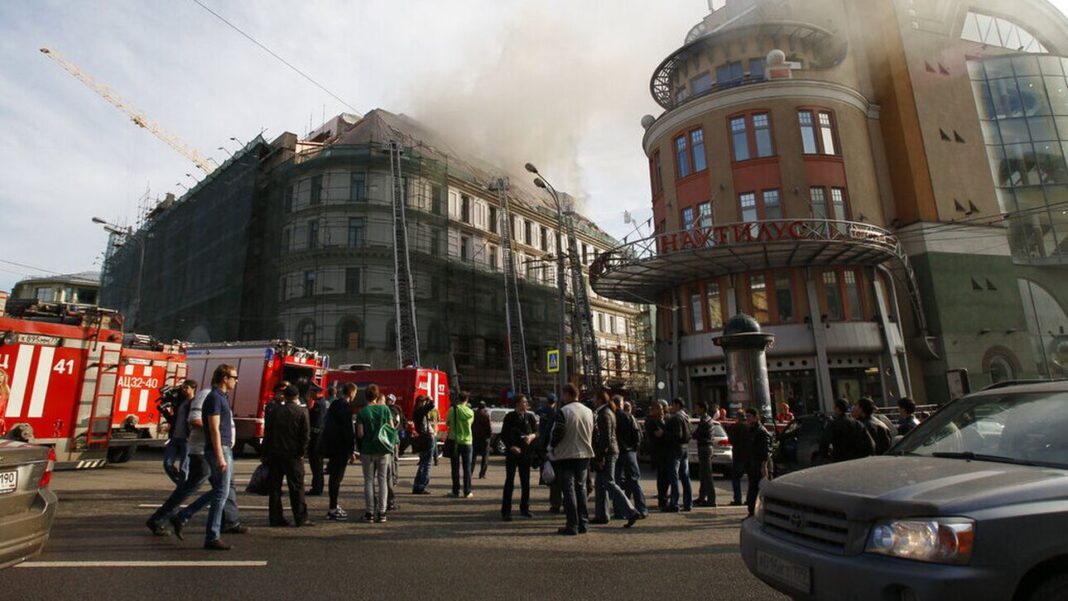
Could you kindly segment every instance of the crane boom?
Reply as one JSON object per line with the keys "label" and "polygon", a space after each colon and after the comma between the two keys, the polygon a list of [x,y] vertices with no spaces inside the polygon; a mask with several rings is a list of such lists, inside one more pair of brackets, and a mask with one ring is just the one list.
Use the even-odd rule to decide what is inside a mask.
{"label": "crane boom", "polygon": [[99,82],[55,51],[48,48],[40,48],[41,52],[53,60],[85,85],[129,117],[134,124],[148,131],[167,144],[173,149],[190,160],[199,168],[207,173],[214,171],[216,167],[211,160],[166,131],[153,121],[149,120],[144,114],[128,104],[108,86]]}

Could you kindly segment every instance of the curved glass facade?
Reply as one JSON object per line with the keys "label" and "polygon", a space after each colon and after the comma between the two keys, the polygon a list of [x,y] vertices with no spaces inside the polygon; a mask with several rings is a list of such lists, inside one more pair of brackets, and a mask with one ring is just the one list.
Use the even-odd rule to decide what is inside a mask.
{"label": "curved glass facade", "polygon": [[1020,54],[969,61],[968,65],[981,126],[1001,211],[1008,214],[1009,236],[1014,262],[1027,264],[1068,264],[1068,85],[1068,58],[1044,55]]}

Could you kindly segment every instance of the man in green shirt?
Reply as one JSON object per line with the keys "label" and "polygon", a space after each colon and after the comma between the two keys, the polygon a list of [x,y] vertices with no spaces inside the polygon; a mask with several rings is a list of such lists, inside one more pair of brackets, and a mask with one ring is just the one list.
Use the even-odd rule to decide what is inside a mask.
{"label": "man in green shirt", "polygon": [[361,520],[365,522],[386,522],[387,486],[389,459],[397,440],[396,425],[393,413],[385,403],[385,399],[375,384],[371,384],[366,390],[368,404],[358,414],[356,420],[356,434],[359,444],[364,481],[364,491],[366,511]]}
{"label": "man in green shirt", "polygon": [[472,424],[474,419],[474,411],[469,407],[470,395],[466,392],[460,392],[457,404],[450,407],[446,417],[446,426],[448,430],[448,439],[453,441],[454,447],[451,457],[452,491],[449,496],[455,498],[460,497],[460,466],[462,461],[463,469],[463,498],[472,498],[471,485],[473,454]]}

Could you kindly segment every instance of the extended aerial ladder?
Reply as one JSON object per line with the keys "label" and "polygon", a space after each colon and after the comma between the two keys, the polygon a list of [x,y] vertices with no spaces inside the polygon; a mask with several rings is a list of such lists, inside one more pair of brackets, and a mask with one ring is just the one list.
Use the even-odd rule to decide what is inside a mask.
{"label": "extended aerial ladder", "polygon": [[594,333],[592,312],[586,286],[585,276],[574,228],[573,216],[566,217],[566,224],[568,243],[568,251],[572,281],[573,297],[572,335],[578,342],[578,349],[581,355],[582,377],[581,384],[587,391],[594,393],[602,387],[601,363]]}
{"label": "extended aerial ladder", "polygon": [[509,185],[507,178],[498,178],[488,189],[497,192],[501,209],[500,216],[504,223],[500,229],[504,267],[506,311],[506,324],[508,332],[508,340],[511,377],[511,388],[514,394],[530,394],[525,335],[523,326],[521,306],[519,298],[518,279],[515,263],[512,228],[513,220],[510,213],[507,196]]}
{"label": "extended aerial ladder", "polygon": [[194,163],[199,168],[207,173],[211,173],[217,167],[210,158],[205,157],[175,136],[167,132],[141,112],[128,104],[108,86],[97,81],[57,52],[48,48],[41,48],[39,51],[54,61],[96,93],[125,114],[138,126],[148,131]]}
{"label": "extended aerial ladder", "polygon": [[419,350],[413,284],[411,274],[405,207],[406,203],[404,182],[402,170],[403,150],[397,142],[390,140],[388,149],[391,173],[391,199],[393,212],[394,238],[394,270],[397,352],[398,368],[419,366]]}

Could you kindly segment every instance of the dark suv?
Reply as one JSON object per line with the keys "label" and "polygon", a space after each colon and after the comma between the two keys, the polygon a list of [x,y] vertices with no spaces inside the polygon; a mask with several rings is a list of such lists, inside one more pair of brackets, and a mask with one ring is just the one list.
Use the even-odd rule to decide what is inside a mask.
{"label": "dark suv", "polygon": [[892,447],[887,455],[805,469],[762,485],[755,517],[742,523],[741,551],[749,569],[766,583],[795,598],[869,600],[983,599],[1047,601],[1068,598],[1068,382],[1058,382],[1001,388],[973,394],[950,403]]}

